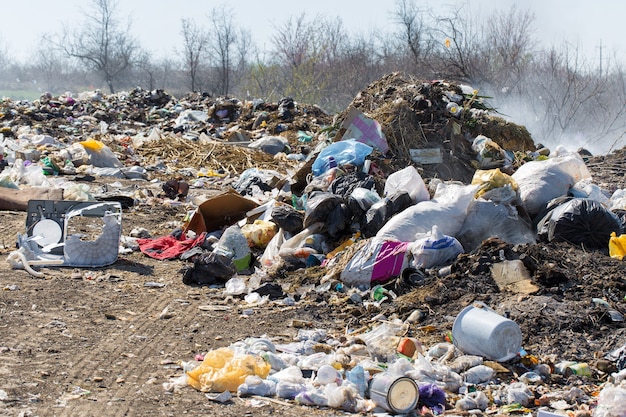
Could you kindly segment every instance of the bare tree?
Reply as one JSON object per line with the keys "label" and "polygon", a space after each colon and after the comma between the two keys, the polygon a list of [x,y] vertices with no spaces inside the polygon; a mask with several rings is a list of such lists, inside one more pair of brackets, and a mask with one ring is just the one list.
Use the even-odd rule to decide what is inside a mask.
{"label": "bare tree", "polygon": [[192,20],[184,17],[181,21],[181,33],[183,37],[183,49],[180,53],[184,63],[184,70],[188,76],[189,86],[191,91],[196,91],[199,83],[199,73],[201,65],[206,56],[208,45],[208,35],[206,31]]}
{"label": "bare tree", "polygon": [[118,0],[92,0],[93,12],[85,12],[82,27],[74,33],[63,32],[62,38],[57,40],[50,39],[55,45],[61,48],[70,56],[76,59],[88,69],[100,75],[109,88],[110,93],[114,93],[116,85],[123,77],[125,72],[129,70],[132,65],[137,49],[137,45],[130,32],[130,18],[124,27],[117,16]]}
{"label": "bare tree", "polygon": [[519,93],[523,87],[521,83],[532,64],[535,42],[532,36],[533,29],[534,15],[528,11],[518,11],[514,5],[507,11],[497,11],[489,17],[487,27],[480,45],[486,66],[482,70],[485,80],[493,85],[494,89],[501,94]]}
{"label": "bare tree", "polygon": [[303,64],[306,60],[310,58],[314,48],[313,46],[314,40],[315,29],[306,19],[306,14],[302,13],[296,17],[291,16],[287,21],[285,21],[282,27],[275,27],[276,32],[272,38],[272,42],[279,59],[291,67],[296,68]]}
{"label": "bare tree", "polygon": [[212,31],[211,54],[215,61],[217,68],[217,93],[223,95],[227,95],[230,89],[231,75],[233,68],[233,63],[236,53],[237,29],[234,23],[234,15],[232,10],[223,5],[212,9],[210,18]]}
{"label": "bare tree", "polygon": [[430,34],[431,30],[426,24],[425,11],[419,8],[414,0],[396,0],[395,9],[392,15],[393,21],[401,26],[399,36],[411,59],[411,63],[415,70],[424,67],[433,48],[433,40]]}
{"label": "bare tree", "polygon": [[65,55],[63,51],[53,45],[49,42],[42,40],[38,49],[34,54],[32,59],[35,76],[44,83],[43,88],[49,92],[55,92],[62,88],[64,84],[68,84],[66,80],[71,68],[70,59]]}

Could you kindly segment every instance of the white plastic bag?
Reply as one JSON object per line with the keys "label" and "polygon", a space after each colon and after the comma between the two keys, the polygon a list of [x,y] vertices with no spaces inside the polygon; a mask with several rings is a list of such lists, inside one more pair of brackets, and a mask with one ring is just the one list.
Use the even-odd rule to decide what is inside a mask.
{"label": "white plastic bag", "polygon": [[434,225],[429,236],[419,239],[409,244],[407,250],[410,265],[415,268],[430,268],[436,266],[442,265],[450,260],[455,258],[464,251],[463,247],[459,241],[453,237],[442,234],[439,230],[438,226]]}
{"label": "white plastic bag", "polygon": [[440,183],[433,199],[428,201],[423,201],[414,205],[392,217],[377,233],[376,237],[387,240],[394,240],[406,242],[412,242],[431,231],[433,226],[437,225],[441,233],[450,236],[456,236],[465,219],[468,207],[473,198],[478,186],[474,185],[464,185],[453,183]]}
{"label": "white plastic bag", "polygon": [[414,166],[410,165],[403,169],[389,175],[385,183],[384,192],[384,196],[388,197],[398,192],[408,192],[413,202],[414,203],[429,200],[430,196],[423,180],[417,171]]}
{"label": "white plastic bag", "polygon": [[392,277],[400,275],[401,271],[408,265],[408,260],[406,256],[408,242],[387,241],[379,239],[370,239],[364,246],[354,253],[351,259],[340,274],[340,280],[344,283],[351,286],[363,286],[367,287],[374,283],[382,283],[387,281]]}
{"label": "white plastic bag", "polygon": [[593,416],[596,417],[620,417],[626,415],[626,384],[622,383],[617,386],[609,383],[604,386],[599,395],[597,407],[594,411]]}
{"label": "white plastic bag", "polygon": [[566,195],[571,187],[579,181],[590,178],[591,175],[583,160],[575,154],[569,154],[562,157],[557,157],[542,161],[531,161],[521,166],[512,176],[519,186],[520,196],[525,208],[531,216],[538,214],[546,203],[555,198]]}

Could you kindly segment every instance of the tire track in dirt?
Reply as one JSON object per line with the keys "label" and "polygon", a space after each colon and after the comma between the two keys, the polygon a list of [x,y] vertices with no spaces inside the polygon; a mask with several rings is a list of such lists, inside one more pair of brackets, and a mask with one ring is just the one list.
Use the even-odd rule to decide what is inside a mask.
{"label": "tire track in dirt", "polygon": [[[159,319],[158,315],[167,307],[172,305],[172,293],[162,292],[153,300],[150,311],[141,312],[130,320],[121,322],[121,327],[101,340],[91,351],[83,352],[75,358],[74,364],[68,376],[68,381],[81,381],[89,379],[94,389],[89,388],[94,397],[106,404],[106,414],[113,416],[125,416],[146,408],[148,403],[153,402],[163,394],[162,380],[149,377],[162,369],[160,352],[166,339],[171,338],[171,333],[174,327],[185,327],[198,318],[193,315],[177,313],[174,317],[166,320]],[[61,415],[74,416],[83,416],[92,411],[94,406],[87,398],[69,402]],[[140,297],[154,296],[152,292],[148,292]]]}

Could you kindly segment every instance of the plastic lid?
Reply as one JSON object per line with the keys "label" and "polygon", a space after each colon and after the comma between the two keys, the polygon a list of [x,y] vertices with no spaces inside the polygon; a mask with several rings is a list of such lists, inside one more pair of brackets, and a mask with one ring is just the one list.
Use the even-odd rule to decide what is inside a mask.
{"label": "plastic lid", "polygon": [[403,377],[396,380],[391,386],[388,391],[388,404],[395,412],[402,413],[407,412],[415,408],[419,399],[419,391],[417,386],[413,380],[407,377]]}

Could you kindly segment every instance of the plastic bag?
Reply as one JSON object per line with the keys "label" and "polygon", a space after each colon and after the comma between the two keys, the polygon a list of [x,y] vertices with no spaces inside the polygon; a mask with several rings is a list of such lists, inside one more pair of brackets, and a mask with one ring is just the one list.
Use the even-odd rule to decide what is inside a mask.
{"label": "plastic bag", "polygon": [[238,271],[231,258],[214,252],[209,252],[193,257],[193,267],[184,268],[183,273],[183,283],[187,285],[195,284],[204,285],[211,285],[220,283],[224,283],[232,277]]}
{"label": "plastic bag", "polygon": [[593,417],[620,417],[626,415],[626,384],[622,383],[616,386],[610,383],[607,383],[600,392],[598,398],[597,407],[594,412]]}
{"label": "plastic bag", "polygon": [[373,177],[361,171],[359,171],[352,173],[348,173],[344,175],[338,176],[331,182],[328,191],[338,195],[345,199],[349,198],[356,188],[361,188],[371,190],[375,190],[375,181]]}
{"label": "plastic bag", "polygon": [[430,196],[423,180],[413,165],[409,165],[403,169],[395,172],[389,175],[385,183],[384,190],[384,196],[388,197],[398,192],[407,191],[413,203],[429,200]]}
{"label": "plastic bag", "polygon": [[592,183],[590,178],[579,181],[570,188],[569,194],[576,198],[589,198],[597,201],[606,207],[610,207],[610,202],[609,197],[605,195],[602,189],[597,185]]}
{"label": "plastic bag", "polygon": [[255,375],[251,375],[246,377],[244,381],[237,389],[237,395],[242,396],[255,395],[267,397],[274,395],[276,392],[276,382],[269,380],[260,378],[260,377]]}
{"label": "plastic bag", "polygon": [[529,219],[518,212],[517,207],[507,203],[497,204],[491,201],[487,201],[480,198],[471,202],[468,208],[467,215],[463,224],[457,235],[458,240],[466,251],[471,251],[480,246],[483,241],[491,237],[497,237],[506,242],[512,244],[529,244],[536,243],[536,234]]}
{"label": "plastic bag", "polygon": [[272,209],[271,216],[271,220],[277,224],[283,230],[290,233],[299,233],[303,228],[304,214],[289,205],[281,203],[277,203]]}
{"label": "plastic bag", "polygon": [[276,224],[274,223],[262,220],[256,220],[251,224],[246,224],[240,229],[246,238],[250,247],[265,248],[267,245],[275,235],[277,231]]}
{"label": "plastic bag", "polygon": [[257,149],[262,151],[271,155],[275,155],[279,153],[284,151],[288,146],[288,142],[286,139],[279,136],[266,136],[258,139],[248,145],[249,148]]}
{"label": "plastic bag", "polygon": [[208,352],[205,356],[203,361],[199,366],[192,370],[187,372],[187,381],[189,385],[202,392],[221,392],[225,391],[236,392],[238,387],[245,382],[246,376],[255,375],[265,379],[269,374],[270,366],[261,357],[249,355],[235,355],[231,349],[227,348],[221,348]]}
{"label": "plastic bag", "polygon": [[478,185],[479,187],[475,195],[476,199],[486,193],[486,192],[509,185],[514,192],[518,193],[519,188],[514,179],[510,176],[501,172],[499,168],[489,170],[478,170],[475,172],[471,182],[472,185]]}
{"label": "plastic bag", "polygon": [[546,239],[551,242],[567,241],[573,244],[580,244],[592,249],[601,249],[607,247],[612,231],[620,235],[623,230],[621,220],[597,201],[588,199],[573,198],[559,205],[546,214],[540,221],[538,225],[538,234],[540,238]]}
{"label": "plastic bag", "polygon": [[499,167],[503,167],[507,161],[507,157],[505,151],[495,142],[491,139],[483,135],[478,135],[474,140],[472,144],[472,148],[477,154],[477,160],[479,163],[481,168],[488,169]]}
{"label": "plastic bag", "polygon": [[312,172],[316,177],[324,173],[334,167],[349,164],[359,167],[363,165],[365,159],[373,150],[374,148],[352,139],[342,141],[333,143],[322,150],[317,157],[312,166]]}
{"label": "plastic bag", "polygon": [[407,242],[411,242],[431,231],[433,225],[437,225],[442,234],[455,236],[460,229],[465,219],[468,207],[477,188],[475,185],[461,185],[453,183],[441,183],[437,188],[434,198],[428,201],[423,201],[397,214],[388,221],[376,234],[377,238]]}
{"label": "plastic bag", "polygon": [[373,190],[365,188],[358,187],[354,189],[350,195],[350,198],[354,200],[359,206],[362,210],[366,211],[374,204],[381,200],[380,196]]}
{"label": "plastic bag", "polygon": [[82,145],[89,156],[89,163],[95,167],[106,168],[121,168],[123,165],[109,147],[102,142],[89,137],[87,141],[78,142]]}
{"label": "plastic bag", "polygon": [[462,374],[464,381],[469,384],[479,384],[487,382],[496,376],[496,371],[488,366],[483,365],[479,365],[471,368]]}
{"label": "plastic bag", "polygon": [[228,227],[224,232],[215,247],[214,252],[221,255],[226,256],[232,259],[238,271],[246,269],[250,266],[251,258],[251,253],[248,245],[248,241],[238,226],[234,225]]}
{"label": "plastic bag", "polygon": [[382,227],[396,214],[410,207],[413,203],[407,191],[397,191],[389,197],[387,197],[377,202],[370,207],[365,214],[364,221],[361,222],[361,227],[364,237],[374,237]]}
{"label": "plastic bag", "polygon": [[304,227],[308,227],[314,223],[321,222],[326,223],[330,214],[335,208],[344,201],[341,197],[331,193],[325,192],[313,192],[307,200],[304,221]]}
{"label": "plastic bag", "polygon": [[344,283],[351,286],[369,286],[373,283],[384,283],[397,276],[408,266],[408,260],[406,254],[408,243],[404,242],[389,241],[373,238],[368,241],[364,246],[357,250],[340,274],[340,280]]}
{"label": "plastic bag", "polygon": [[436,266],[442,265],[455,258],[465,251],[457,239],[442,234],[435,224],[429,236],[417,240],[409,244],[407,248],[407,252],[409,256],[409,264],[415,268],[422,268],[426,269]]}
{"label": "plastic bag", "polygon": [[522,202],[527,211],[531,216],[535,216],[549,200],[568,194],[569,188],[581,180],[591,178],[590,172],[580,157],[574,154],[556,157],[543,161],[530,161],[521,166],[512,176],[518,185]]}
{"label": "plastic bag", "polygon": [[264,267],[268,267],[273,265],[279,258],[279,252],[282,245],[285,241],[284,233],[283,229],[279,229],[279,230],[270,241],[267,245],[260,259],[260,264]]}

